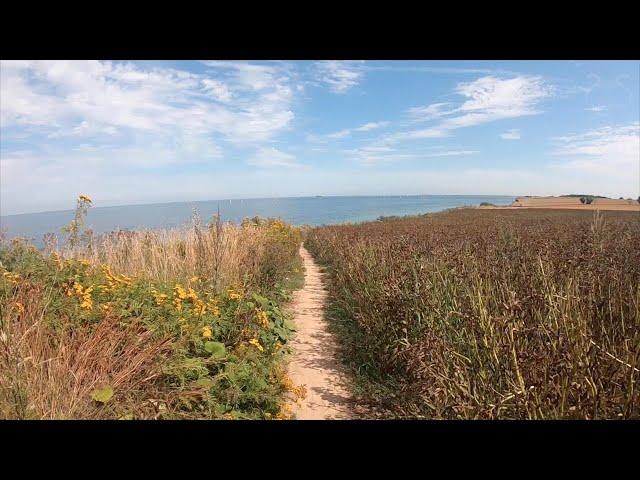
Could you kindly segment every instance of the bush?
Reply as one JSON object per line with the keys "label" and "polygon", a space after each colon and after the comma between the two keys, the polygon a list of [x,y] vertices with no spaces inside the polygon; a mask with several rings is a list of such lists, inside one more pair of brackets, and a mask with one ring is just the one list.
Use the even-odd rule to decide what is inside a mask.
{"label": "bush", "polygon": [[0,418],[277,418],[283,415],[281,408],[292,386],[282,368],[292,324],[277,302],[284,298],[283,282],[298,265],[299,232],[282,221],[270,220],[247,226],[221,225],[202,230],[196,221],[192,229],[137,232],[115,232],[81,245],[76,235],[63,250],[39,251],[26,241],[16,240],[0,249]]}

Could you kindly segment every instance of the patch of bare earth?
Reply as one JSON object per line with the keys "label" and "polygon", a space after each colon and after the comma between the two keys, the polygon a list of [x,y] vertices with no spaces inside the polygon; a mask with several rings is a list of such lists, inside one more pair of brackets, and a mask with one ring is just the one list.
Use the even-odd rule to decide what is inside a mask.
{"label": "patch of bare earth", "polygon": [[337,349],[334,337],[328,330],[324,314],[327,295],[322,272],[306,249],[301,247],[300,252],[305,270],[305,283],[303,288],[294,293],[294,297],[290,308],[293,312],[297,331],[291,343],[293,353],[289,365],[289,375],[295,384],[305,386],[307,392],[305,397],[291,406],[295,419],[304,420],[337,419],[348,419],[353,417],[351,405],[352,400],[348,392],[346,377],[337,358]]}
{"label": "patch of bare earth", "polygon": [[636,200],[626,199],[594,198],[591,204],[582,204],[579,197],[519,197],[509,206],[482,206],[479,208],[488,209],[518,209],[533,208],[556,209],[594,210],[627,211],[636,211],[640,212],[640,204]]}

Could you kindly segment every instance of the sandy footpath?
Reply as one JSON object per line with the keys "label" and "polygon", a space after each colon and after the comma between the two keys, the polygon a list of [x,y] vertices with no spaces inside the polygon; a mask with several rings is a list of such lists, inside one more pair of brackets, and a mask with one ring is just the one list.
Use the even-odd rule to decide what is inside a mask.
{"label": "sandy footpath", "polygon": [[307,392],[307,396],[297,404],[292,405],[292,411],[296,419],[302,420],[313,419],[347,419],[352,417],[349,405],[351,400],[346,387],[346,378],[336,357],[335,340],[327,328],[324,312],[327,294],[324,283],[323,274],[306,249],[301,246],[300,253],[305,267],[305,283],[303,288],[295,292],[290,308],[294,314],[294,319],[297,329],[294,337],[290,344],[293,352],[289,367],[290,377],[296,385],[305,385]]}

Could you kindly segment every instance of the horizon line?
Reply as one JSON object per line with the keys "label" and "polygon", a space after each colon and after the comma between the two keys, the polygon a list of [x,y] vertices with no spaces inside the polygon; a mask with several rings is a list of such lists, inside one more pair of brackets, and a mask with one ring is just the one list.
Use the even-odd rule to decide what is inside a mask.
{"label": "horizon line", "polygon": [[[163,202],[141,203],[122,204],[99,206],[92,206],[92,209],[99,209],[116,208],[138,206],[170,205],[195,203],[216,202],[238,200],[265,200],[288,199],[323,198],[374,197],[423,197],[436,196],[441,197],[446,196],[469,197],[512,197],[516,198],[523,195],[489,194],[392,194],[384,195],[363,194],[359,195],[312,195],[272,197],[237,197],[202,200],[191,200]],[[73,212],[75,208],[39,211],[15,213],[0,215],[0,218],[28,215],[52,213]]]}

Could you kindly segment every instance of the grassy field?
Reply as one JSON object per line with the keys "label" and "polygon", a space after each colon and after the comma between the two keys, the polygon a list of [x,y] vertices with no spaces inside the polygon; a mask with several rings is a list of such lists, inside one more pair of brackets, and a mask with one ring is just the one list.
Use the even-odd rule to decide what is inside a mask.
{"label": "grassy field", "polygon": [[501,419],[619,419],[640,417],[640,395],[637,384],[640,372],[640,219],[637,213],[611,212],[603,213],[554,210],[497,210],[461,209],[442,213],[350,225],[319,227],[309,231],[304,245],[329,272],[331,299],[329,315],[334,330],[339,334],[343,354],[356,380],[356,394],[381,416],[398,418]]}
{"label": "grassy field", "polygon": [[191,228],[158,231],[116,232],[98,237],[84,230],[83,222],[92,200],[85,196],[79,197],[75,219],[67,228],[67,242],[59,248],[50,237],[43,252],[22,240],[3,242],[0,253],[0,418],[39,419],[117,418],[122,419],[215,418],[288,418],[284,400],[298,391],[287,376],[283,363],[292,326],[291,321],[281,308],[291,290],[300,285],[299,230],[279,220],[247,220],[241,225],[223,224],[216,218],[204,226],[195,214]]}

